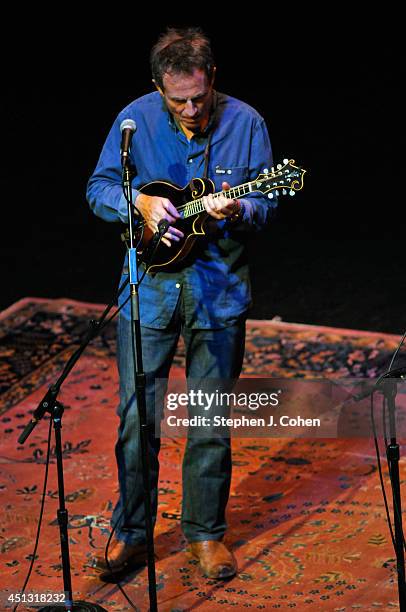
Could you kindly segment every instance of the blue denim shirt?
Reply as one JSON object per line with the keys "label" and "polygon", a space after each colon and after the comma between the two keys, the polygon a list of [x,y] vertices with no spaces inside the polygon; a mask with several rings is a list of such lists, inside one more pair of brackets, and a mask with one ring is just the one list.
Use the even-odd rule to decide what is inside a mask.
{"label": "blue denim shirt", "polygon": [[[183,187],[194,177],[202,177],[204,170],[204,154],[208,137],[211,132],[208,172],[208,177],[214,181],[217,193],[225,179],[232,187],[254,179],[265,169],[272,167],[272,153],[267,129],[263,118],[250,106],[232,97],[216,92],[214,97],[215,103],[210,121],[204,133],[195,136],[189,141],[173,120],[158,91],[135,100],[119,113],[108,135],[95,170],[88,183],[87,199],[95,214],[106,220],[127,223],[127,203],[123,194],[121,179],[120,146],[121,140],[120,123],[127,118],[135,120],[137,129],[133,137],[130,158],[136,169],[136,175],[132,182],[134,203],[142,185],[155,180],[167,180]],[[260,193],[251,193],[240,200],[244,203],[244,216],[241,222],[233,226],[224,221],[214,222],[215,230],[204,243],[204,249],[198,253],[192,264],[176,272],[159,272],[154,275],[146,274],[139,288],[141,325],[153,328],[165,328],[169,323],[182,291],[186,323],[189,327],[199,329],[228,327],[245,314],[251,303],[251,293],[245,247],[247,232],[261,229],[268,223],[276,203]],[[126,317],[130,319],[130,305],[128,301],[123,310]],[[120,305],[126,300],[129,294],[127,289],[119,298]]]}

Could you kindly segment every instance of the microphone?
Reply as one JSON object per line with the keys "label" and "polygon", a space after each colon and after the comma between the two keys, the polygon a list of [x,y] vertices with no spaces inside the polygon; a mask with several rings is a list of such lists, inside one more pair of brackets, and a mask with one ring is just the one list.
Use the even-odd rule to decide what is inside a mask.
{"label": "microphone", "polygon": [[375,384],[371,385],[366,385],[365,384],[366,388],[357,394],[353,395],[348,402],[355,401],[357,402],[370,396],[381,387],[384,385],[385,380],[392,378],[397,378],[405,380],[406,376],[406,367],[402,367],[397,369],[391,370],[385,373],[379,377]]}
{"label": "microphone", "polygon": [[386,373],[381,377],[383,378],[399,378],[404,379],[406,376],[406,367],[402,367],[392,370],[391,370]]}
{"label": "microphone", "polygon": [[130,154],[132,137],[136,130],[136,124],[134,120],[128,118],[123,120],[120,126],[120,130],[122,135],[120,151],[121,157],[121,163],[124,168],[127,164],[129,155]]}
{"label": "microphone", "polygon": [[151,262],[154,256],[156,250],[163,236],[166,232],[170,224],[166,219],[161,219],[158,223],[158,229],[153,235],[151,239],[148,244],[148,245],[143,254],[143,262],[147,264]]}
{"label": "microphone", "polygon": [[170,224],[166,219],[161,219],[158,223],[158,229],[153,235],[148,246],[148,252],[152,254],[160,241],[162,237],[166,232]]}
{"label": "microphone", "polygon": [[170,224],[166,219],[161,219],[158,223],[158,230],[159,238],[161,238],[166,232]]}

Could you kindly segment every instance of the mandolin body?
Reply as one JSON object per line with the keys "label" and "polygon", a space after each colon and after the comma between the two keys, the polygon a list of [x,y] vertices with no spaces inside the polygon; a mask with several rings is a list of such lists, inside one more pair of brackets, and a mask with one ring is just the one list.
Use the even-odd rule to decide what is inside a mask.
{"label": "mandolin body", "polygon": [[[208,215],[205,210],[197,214],[184,217],[186,204],[190,211],[193,207],[193,201],[198,199],[207,194],[214,192],[214,183],[209,179],[194,179],[184,188],[165,181],[152,181],[138,190],[145,195],[161,197],[169,199],[182,216],[177,221],[175,226],[183,232],[184,238],[178,242],[172,241],[170,248],[161,242],[156,250],[152,260],[148,264],[148,273],[154,273],[158,271],[170,271],[178,267],[190,252],[197,238],[205,234],[204,225]],[[148,247],[154,234],[146,224],[143,231],[137,228],[136,235],[136,241],[141,240],[139,251],[143,261],[148,262],[149,256]]]}

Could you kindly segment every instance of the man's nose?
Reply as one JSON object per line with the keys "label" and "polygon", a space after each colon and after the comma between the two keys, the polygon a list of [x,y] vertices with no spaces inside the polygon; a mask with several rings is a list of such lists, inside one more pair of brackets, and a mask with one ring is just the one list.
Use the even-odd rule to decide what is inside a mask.
{"label": "man's nose", "polygon": [[196,115],[198,111],[197,107],[191,99],[187,100],[183,111],[184,116],[191,117],[192,117]]}

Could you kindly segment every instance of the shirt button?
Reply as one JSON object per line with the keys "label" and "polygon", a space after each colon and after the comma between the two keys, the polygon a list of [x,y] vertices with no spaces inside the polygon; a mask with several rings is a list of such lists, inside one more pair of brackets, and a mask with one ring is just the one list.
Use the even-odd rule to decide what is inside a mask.
{"label": "shirt button", "polygon": [[175,287],[176,285],[176,289],[177,287],[179,290],[180,286],[180,283],[176,283]]}
{"label": "shirt button", "polygon": [[189,158],[188,162],[191,163],[193,162],[193,159],[191,158]]}

